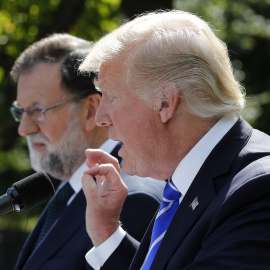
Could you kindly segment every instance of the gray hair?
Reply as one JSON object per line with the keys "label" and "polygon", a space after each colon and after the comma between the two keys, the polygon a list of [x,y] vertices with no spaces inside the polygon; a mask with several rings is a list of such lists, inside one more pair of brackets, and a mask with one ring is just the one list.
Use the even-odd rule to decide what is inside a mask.
{"label": "gray hair", "polygon": [[128,87],[151,107],[155,107],[153,103],[153,97],[160,91],[160,86],[167,82],[176,86],[179,90],[179,96],[185,101],[187,110],[194,114],[204,118],[219,117],[228,112],[240,113],[245,104],[245,95],[243,87],[234,78],[231,64],[226,45],[216,36],[214,31],[209,24],[197,16],[183,11],[171,10],[173,11],[159,11],[142,15],[124,24],[116,30],[105,36],[93,46],[86,58],[79,68],[81,72],[99,71],[100,65],[121,60],[125,66],[125,77]]}

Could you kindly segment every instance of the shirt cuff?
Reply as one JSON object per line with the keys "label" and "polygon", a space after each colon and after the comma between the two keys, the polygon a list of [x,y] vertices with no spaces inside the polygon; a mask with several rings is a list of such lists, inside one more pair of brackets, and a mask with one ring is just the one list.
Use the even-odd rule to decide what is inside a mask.
{"label": "shirt cuff", "polygon": [[93,247],[90,251],[89,250],[85,256],[85,258],[87,262],[93,269],[98,270],[102,266],[115,250],[119,245],[123,239],[125,237],[126,233],[121,227],[117,227],[119,228],[112,234],[110,238],[109,238],[103,243],[99,246],[97,247]]}

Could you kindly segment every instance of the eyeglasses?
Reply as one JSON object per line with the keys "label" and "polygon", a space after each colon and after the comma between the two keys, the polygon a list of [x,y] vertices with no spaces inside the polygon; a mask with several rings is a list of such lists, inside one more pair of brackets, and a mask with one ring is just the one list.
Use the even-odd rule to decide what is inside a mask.
{"label": "eyeglasses", "polygon": [[71,100],[66,100],[50,106],[45,108],[43,108],[36,106],[32,106],[25,109],[20,107],[17,105],[17,101],[14,101],[10,109],[10,111],[15,121],[20,122],[22,118],[24,112],[27,113],[29,118],[33,121],[37,122],[41,122],[45,120],[46,119],[46,115],[45,112],[52,109],[60,106],[69,102],[71,102]]}

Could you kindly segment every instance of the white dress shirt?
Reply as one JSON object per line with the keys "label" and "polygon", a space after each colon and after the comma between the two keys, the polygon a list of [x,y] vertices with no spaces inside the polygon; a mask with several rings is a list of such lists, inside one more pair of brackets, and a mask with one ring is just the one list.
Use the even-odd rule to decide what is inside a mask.
{"label": "white dress shirt", "polygon": [[[237,116],[233,114],[227,114],[220,119],[204,136],[191,150],[183,159],[179,164],[176,169],[172,176],[172,180],[182,195],[180,198],[180,204],[183,199],[196,175],[200,169],[206,159],[214,148],[238,120]],[[119,245],[124,237],[126,233],[120,226],[114,234],[98,247],[94,247],[87,253],[85,257],[88,263],[96,270],[100,269],[100,268]]]}
{"label": "white dress shirt", "polygon": [[204,136],[190,151],[182,160],[177,167],[175,171],[172,176],[172,180],[175,185],[181,193],[180,202],[182,201],[190,186],[201,167],[206,159],[212,151],[213,149],[238,120],[238,117],[232,114],[227,114],[218,121]]}

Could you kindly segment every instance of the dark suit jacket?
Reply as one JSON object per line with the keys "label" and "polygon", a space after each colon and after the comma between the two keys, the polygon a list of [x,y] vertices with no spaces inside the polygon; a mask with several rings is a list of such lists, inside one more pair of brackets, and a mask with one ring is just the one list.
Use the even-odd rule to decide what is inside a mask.
{"label": "dark suit jacket", "polygon": [[[177,269],[218,270],[222,269],[231,270],[248,269],[252,270],[265,269],[270,269],[270,141],[270,137],[263,133],[253,129],[241,118],[213,150],[204,163],[182,201],[161,243],[150,270]],[[139,244],[127,234],[119,246],[101,269],[113,269],[122,270],[126,269],[139,270],[143,262],[149,247],[153,223],[152,221],[130,266],[130,263]],[[199,204],[193,211],[190,205],[197,196]],[[119,256],[126,259],[119,261]]]}
{"label": "dark suit jacket", "polygon": [[[47,210],[47,206],[44,210],[38,221],[36,226],[29,236],[21,252],[15,270],[64,270],[87,269],[92,269],[86,262],[85,255],[93,246],[89,237],[86,231],[85,222],[85,217],[86,201],[82,190],[81,190],[64,212],[57,222],[52,228],[44,240],[32,255],[31,253],[34,245],[44,221]],[[129,193],[124,205],[124,210],[121,217],[124,229],[126,230],[137,239],[141,240],[146,230],[162,199],[163,186],[156,187],[154,179],[144,181],[141,178],[136,181],[131,181],[129,176],[125,176],[124,180],[129,188]],[[117,157],[117,149],[111,153]]]}

